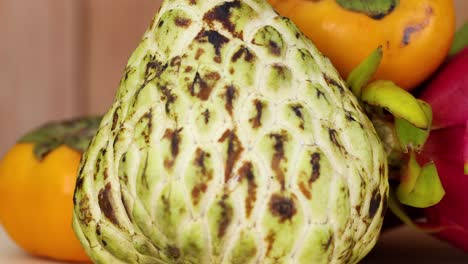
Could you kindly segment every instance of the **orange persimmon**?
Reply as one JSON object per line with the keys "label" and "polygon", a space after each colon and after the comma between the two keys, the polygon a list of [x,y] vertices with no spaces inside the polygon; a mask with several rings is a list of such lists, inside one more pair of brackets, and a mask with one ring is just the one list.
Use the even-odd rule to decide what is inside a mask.
{"label": "orange persimmon", "polygon": [[383,61],[374,79],[384,79],[393,81],[404,89],[411,90],[426,79],[436,70],[446,57],[453,39],[455,28],[455,14],[453,0],[378,0],[372,1],[350,0],[268,0],[280,14],[289,18],[309,37],[323,54],[329,57],[342,76],[346,78],[350,72],[372,52],[380,45],[383,49]]}
{"label": "orange persimmon", "polygon": [[74,233],[72,227],[73,195],[78,167],[84,148],[97,128],[98,119],[88,119],[48,124],[29,134],[24,137],[10,149],[0,162],[0,223],[13,241],[24,250],[33,255],[57,260],[85,262],[89,260]]}

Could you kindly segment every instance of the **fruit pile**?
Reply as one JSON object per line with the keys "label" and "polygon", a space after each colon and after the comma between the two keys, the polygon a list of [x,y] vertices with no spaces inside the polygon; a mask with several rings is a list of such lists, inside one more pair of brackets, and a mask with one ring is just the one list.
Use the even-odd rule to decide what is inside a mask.
{"label": "fruit pile", "polygon": [[[41,243],[25,236],[25,232],[37,234],[49,224],[44,219],[51,216],[60,223],[58,232],[70,243],[76,241],[64,221],[71,224],[86,254],[97,263],[357,263],[371,251],[377,240],[388,208],[405,223],[449,241],[468,251],[467,163],[468,157],[468,52],[465,26],[454,40],[454,10],[451,1],[354,1],[328,0],[316,1],[294,0],[285,1],[165,0],[139,45],[130,58],[112,106],[102,119],[82,120],[48,125],[24,137],[0,163],[0,192],[7,198],[0,201],[0,222],[17,243],[32,254],[74,261],[86,259],[79,246],[52,240]],[[22,231],[16,218],[30,223],[30,203],[38,198],[47,206],[34,211],[39,220]],[[57,173],[59,165],[44,166],[61,160],[60,155],[74,158],[70,174]],[[424,217],[412,218],[407,208],[417,208]],[[65,196],[56,186],[67,190]]]}

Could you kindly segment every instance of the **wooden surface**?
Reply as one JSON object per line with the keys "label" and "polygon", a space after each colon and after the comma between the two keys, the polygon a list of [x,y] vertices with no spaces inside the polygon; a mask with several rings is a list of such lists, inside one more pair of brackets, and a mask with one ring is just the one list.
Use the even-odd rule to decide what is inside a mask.
{"label": "wooden surface", "polygon": [[[405,227],[401,227],[384,234],[378,244],[367,258],[360,263],[365,264],[413,264],[417,263],[432,264],[464,264],[468,263],[468,254],[460,251],[443,242]],[[64,264],[64,262],[53,262],[42,259],[32,257],[24,253],[11,242],[0,228],[0,263],[17,264]]]}

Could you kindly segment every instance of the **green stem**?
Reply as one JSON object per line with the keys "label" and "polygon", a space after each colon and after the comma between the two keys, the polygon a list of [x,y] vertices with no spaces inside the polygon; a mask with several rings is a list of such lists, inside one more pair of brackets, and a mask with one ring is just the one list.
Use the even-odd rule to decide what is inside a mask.
{"label": "green stem", "polygon": [[99,126],[102,117],[86,117],[72,120],[53,122],[48,123],[30,132],[21,138],[18,142],[21,143],[34,143],[34,154],[38,160],[42,160],[52,151],[62,145],[65,145],[73,149],[82,153],[87,149],[89,143],[94,136]]}
{"label": "green stem", "polygon": [[392,12],[399,4],[399,0],[335,0],[339,5],[344,8],[351,11],[362,13],[374,19],[381,19]]}
{"label": "green stem", "polygon": [[380,46],[374,51],[349,74],[347,81],[348,86],[357,98],[361,98],[362,89],[369,81],[374,75],[378,69],[380,65],[382,58],[383,54],[382,47]]}

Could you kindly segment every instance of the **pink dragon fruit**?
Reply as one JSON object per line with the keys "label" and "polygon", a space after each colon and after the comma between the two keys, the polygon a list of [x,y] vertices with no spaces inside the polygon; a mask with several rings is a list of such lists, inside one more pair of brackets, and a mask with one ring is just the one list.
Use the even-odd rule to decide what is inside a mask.
{"label": "pink dragon fruit", "polygon": [[446,193],[443,199],[437,204],[424,210],[429,226],[441,229],[434,235],[468,252],[468,47],[452,58],[441,70],[422,93],[420,97],[431,105],[433,112],[433,128],[421,154],[417,159],[431,160],[435,162],[441,181]]}

